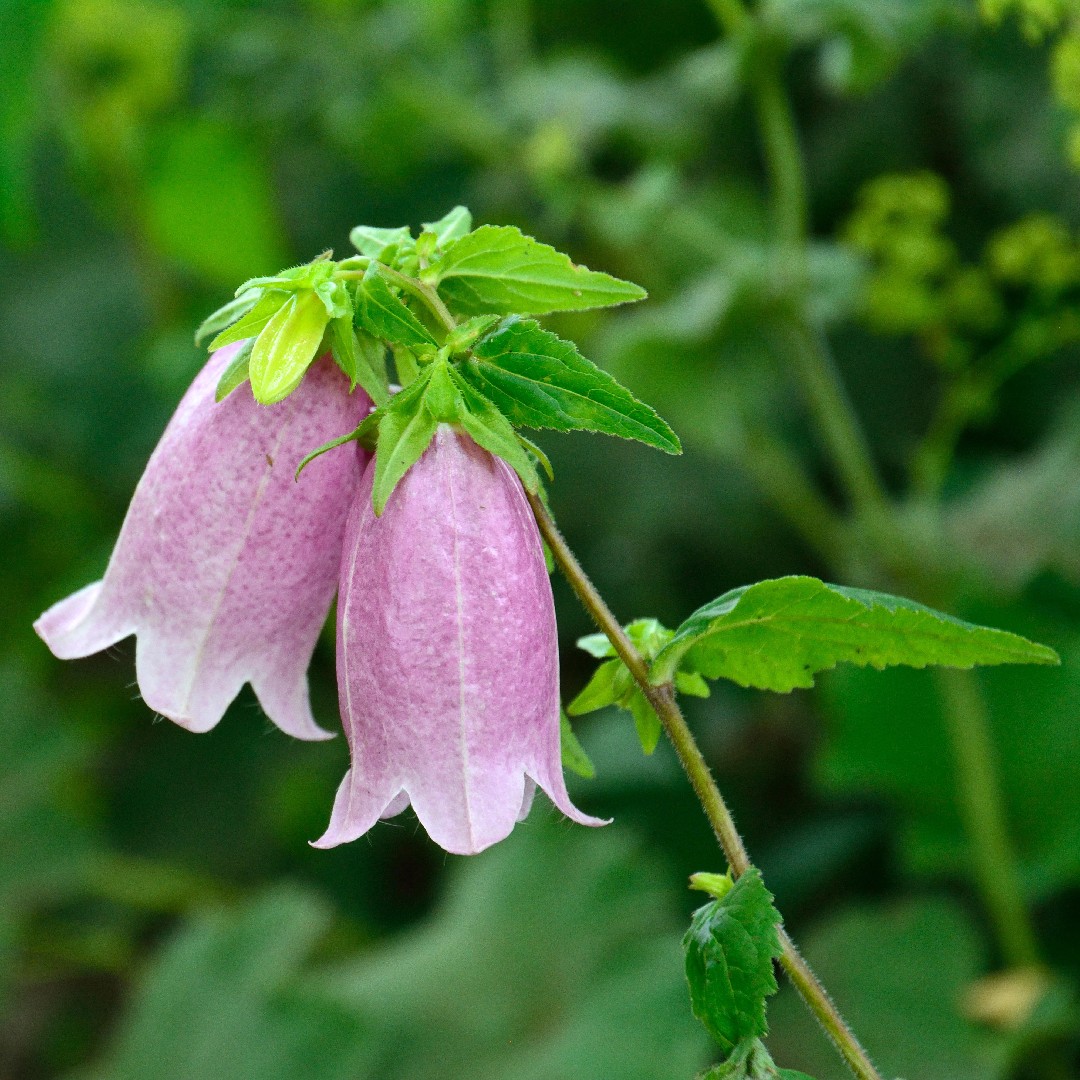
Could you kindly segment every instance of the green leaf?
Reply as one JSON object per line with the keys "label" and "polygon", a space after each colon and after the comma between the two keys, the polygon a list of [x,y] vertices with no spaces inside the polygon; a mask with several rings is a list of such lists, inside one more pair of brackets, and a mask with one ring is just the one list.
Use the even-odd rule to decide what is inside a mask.
{"label": "green leaf", "polygon": [[251,353],[249,367],[252,390],[257,401],[265,406],[286,398],[299,384],[318,351],[329,319],[323,301],[312,291],[292,295],[267,324],[257,338]]}
{"label": "green leaf", "polygon": [[379,260],[387,249],[393,247],[411,242],[411,230],[406,226],[395,228],[382,228],[366,226],[356,226],[350,233],[350,241],[360,253]]}
{"label": "green leaf", "polygon": [[568,256],[521,233],[517,228],[486,225],[452,242],[424,276],[436,283],[440,294],[454,313],[461,316],[489,314],[536,314],[610,306],[642,299],[647,295],[639,286],[572,263]]}
{"label": "green leaf", "polygon": [[667,424],[648,406],[638,400],[617,381],[580,355],[574,345],[541,328],[535,321],[511,320],[473,346],[472,358],[462,366],[462,375],[497,406],[515,426],[561,430],[590,430],[639,441],[671,454],[681,453],[680,441]]}
{"label": "green leaf", "polygon": [[380,421],[375,463],[373,490],[373,505],[376,515],[381,515],[390,496],[398,483],[408,470],[421,456],[437,430],[438,422],[425,405],[424,399],[428,382],[436,365],[431,365],[422,371],[418,379],[392,397]]}
{"label": "green leaf", "polygon": [[500,316],[496,315],[475,316],[460,323],[446,335],[445,344],[451,355],[455,355],[466,352],[480,338],[493,329],[500,320]]}
{"label": "green leaf", "polygon": [[585,751],[573,730],[568,716],[565,710],[560,710],[561,759],[563,767],[584,778],[589,779],[595,778],[596,772],[595,767]]}
{"label": "green leaf", "polygon": [[711,678],[725,677],[743,686],[782,692],[814,686],[814,674],[843,662],[880,669],[892,665],[923,667],[933,664],[969,668],[977,664],[1037,663],[1058,664],[1055,651],[1005,631],[976,626],[904,599],[865,590],[830,585],[809,577],[792,576],[734,589],[699,609],[684,622],[657,658],[650,675],[654,684],[671,680],[681,665]]}
{"label": "green leaf", "polygon": [[354,387],[359,384],[377,406],[385,404],[390,397],[385,362],[385,346],[365,331],[355,329],[350,316],[343,316],[331,321],[329,328],[329,339],[334,358]]}
{"label": "green leaf", "polygon": [[662,725],[658,715],[643,694],[640,689],[635,686],[629,697],[627,704],[630,712],[634,719],[636,732],[643,751],[647,755],[651,755],[656,749],[662,730]]}
{"label": "green leaf", "polygon": [[782,954],[778,933],[780,917],[756,867],[742,875],[723,899],[710,902],[694,913],[690,928],[683,941],[686,971],[693,1011],[727,1055],[744,1041],[762,1038],[767,1032],[766,999],[778,990],[772,962]]}
{"label": "green leaf", "polygon": [[212,352],[232,343],[249,338],[256,338],[290,297],[286,292],[275,290],[263,294],[253,307],[215,337],[207,348]]}
{"label": "green leaf", "polygon": [[465,236],[472,228],[472,214],[465,206],[457,205],[436,222],[422,224],[423,231],[435,234],[438,248],[444,247],[448,244]]}
{"label": "green leaf", "polygon": [[363,328],[374,336],[392,343],[412,347],[437,344],[433,336],[401,299],[393,293],[378,269],[378,264],[372,263],[366,271],[358,292],[359,310],[359,319]]}
{"label": "green leaf", "polygon": [[622,694],[615,686],[616,677],[621,670],[626,670],[621,660],[613,659],[605,662],[598,667],[587,684],[566,708],[570,716],[582,715],[617,703]]}
{"label": "green leaf", "polygon": [[249,340],[244,344],[226,367],[219,380],[215,393],[215,401],[220,402],[249,379],[249,360],[255,342]]}
{"label": "green leaf", "polygon": [[512,425],[490,401],[470,386],[456,370],[447,365],[459,394],[460,405],[457,419],[461,426],[479,446],[507,462],[516,472],[527,491],[534,494],[539,490],[540,480],[533,460],[517,435]]}
{"label": "green leaf", "polygon": [[261,294],[259,290],[253,289],[243,293],[218,309],[204,320],[196,331],[194,340],[197,347],[208,337],[220,333],[250,311],[259,301]]}

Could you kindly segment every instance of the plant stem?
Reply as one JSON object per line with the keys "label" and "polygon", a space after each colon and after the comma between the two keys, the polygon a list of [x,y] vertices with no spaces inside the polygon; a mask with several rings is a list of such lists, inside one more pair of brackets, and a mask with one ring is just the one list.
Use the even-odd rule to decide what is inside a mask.
{"label": "plant stem", "polygon": [[1006,811],[999,784],[993,743],[984,699],[974,672],[943,670],[937,673],[944,713],[949,726],[956,767],[958,805],[964,828],[970,840],[975,875],[1006,965],[1014,968],[1040,964],[1038,945],[1024,901],[1020,876],[1008,831]]}
{"label": "plant stem", "polygon": [[[698,797],[729,864],[733,877],[742,875],[751,865],[747,851],[728,808],[677,703],[672,684],[655,686],[650,683],[648,666],[586,574],[562,535],[551,515],[537,496],[529,495],[529,501],[541,532],[561,570],[581,602],[611,643],[645,696],[655,710]],[[813,971],[801,956],[786,931],[780,928],[781,962],[795,988],[822,1025],[858,1080],[881,1080],[880,1075]]]}

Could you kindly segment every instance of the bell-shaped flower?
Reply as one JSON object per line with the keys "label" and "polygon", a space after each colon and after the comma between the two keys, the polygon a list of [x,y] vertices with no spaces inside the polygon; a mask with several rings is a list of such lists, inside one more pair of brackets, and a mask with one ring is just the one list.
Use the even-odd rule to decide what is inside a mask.
{"label": "bell-shaped flower", "polygon": [[367,469],[348,522],[342,560],[337,641],[339,695],[353,765],[339,788],[328,830],[314,845],[327,848],[360,837],[381,817],[393,816],[410,804],[433,839],[451,853],[473,854],[506,837],[529,810],[537,783],[565,815],[585,825],[605,824],[578,811],[569,800],[561,767],[559,674],[555,611],[539,533],[518,477],[506,464],[445,424],[391,495],[380,518],[372,510],[373,462]]}
{"label": "bell-shaped flower", "polygon": [[56,656],[65,659],[88,656],[135,633],[137,683],[147,706],[192,731],[212,729],[245,682],[250,682],[268,717],[285,732],[303,739],[330,737],[314,721],[308,698],[307,667],[335,592],[345,523],[364,466],[355,445],[317,459],[294,481],[298,461],[314,448],[360,422],[371,406],[360,389],[350,394],[347,380],[328,357],[315,362],[294,394],[272,406],[258,405],[245,385],[216,402],[218,381],[242,344],[236,343],[213,354],[180,403],[139,482],[104,577],[48,609],[34,626]]}

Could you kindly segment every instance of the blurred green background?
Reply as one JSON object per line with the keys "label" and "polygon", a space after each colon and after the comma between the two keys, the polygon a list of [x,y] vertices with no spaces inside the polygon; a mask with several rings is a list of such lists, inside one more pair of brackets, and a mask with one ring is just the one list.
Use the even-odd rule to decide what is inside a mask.
{"label": "blurred green background", "polygon": [[[298,745],[271,728],[247,689],[215,732],[197,738],[151,716],[136,696],[131,643],[74,664],[55,661],[29,627],[44,607],[101,574],[132,490],[171,410],[202,362],[191,334],[242,279],[347,246],[350,226],[416,224],[466,202],[479,220],[515,224],[586,263],[644,284],[652,298],[630,310],[549,320],[661,411],[685,439],[681,460],[594,436],[540,437],[557,470],[551,504],[578,554],[620,617],[655,615],[671,625],[726,588],[794,571],[902,592],[1042,640],[1061,651],[1061,670],[1002,670],[949,682],[926,672],[827,674],[817,691],[775,697],[722,686],[688,707],[693,724],[788,924],[889,1077],[969,1079],[1076,1076],[1080,928],[1080,262],[1076,118],[1080,102],[1080,37],[1068,2],[987,3],[998,24],[964,0],[766,0],[743,29],[722,28],[730,3],[700,0],[0,0],[0,515],[4,556],[0,569],[0,1078],[92,1080],[688,1080],[714,1053],[690,1016],[678,940],[696,903],[685,876],[723,863],[671,752],[642,757],[629,716],[607,711],[577,725],[599,775],[572,785],[579,806],[616,819],[605,831],[578,830],[539,805],[506,842],[470,860],[443,855],[408,814],[333,852],[313,851],[347,760],[345,741]],[[833,361],[862,423],[890,501],[869,515],[831,456],[804,356]],[[772,1009],[776,1060],[826,1080],[844,1075],[823,1037],[786,990]],[[567,699],[584,685],[592,663],[572,643],[591,628],[564,585],[557,583]],[[802,163],[779,179],[760,120],[792,108]],[[317,717],[337,725],[330,637],[311,671]],[[808,231],[789,220],[805,173]],[[994,793],[1008,844],[994,847]]]}

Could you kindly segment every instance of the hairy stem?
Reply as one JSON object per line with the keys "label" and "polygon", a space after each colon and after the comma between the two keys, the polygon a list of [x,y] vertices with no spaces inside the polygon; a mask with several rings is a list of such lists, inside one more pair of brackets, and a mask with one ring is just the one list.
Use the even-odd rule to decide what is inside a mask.
{"label": "hairy stem", "polygon": [[[747,851],[728,808],[677,703],[672,685],[655,686],[650,683],[648,666],[586,574],[559,530],[553,518],[538,497],[529,494],[529,500],[541,532],[560,568],[584,607],[607,637],[656,712],[698,797],[735,877],[745,872],[751,865]],[[881,1080],[880,1075],[813,971],[799,953],[788,934],[781,927],[782,964],[793,985],[827,1032],[858,1080]]]}

